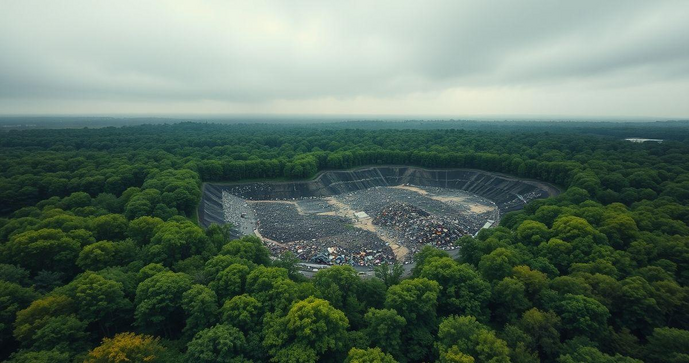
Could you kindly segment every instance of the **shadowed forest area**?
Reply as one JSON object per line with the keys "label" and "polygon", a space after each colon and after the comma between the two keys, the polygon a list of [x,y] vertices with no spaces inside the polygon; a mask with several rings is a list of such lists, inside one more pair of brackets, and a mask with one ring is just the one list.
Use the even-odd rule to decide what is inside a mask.
{"label": "shadowed forest area", "polygon": [[[460,123],[448,128],[429,123],[417,128],[413,123],[257,124],[184,123],[117,127],[12,130],[0,133],[0,358],[12,362],[343,362],[666,362],[689,362],[689,125],[684,122],[642,123]],[[530,201],[523,210],[506,214],[497,226],[457,240],[458,258],[428,246],[418,253],[412,275],[404,279],[399,265],[378,266],[375,278],[360,278],[350,266],[334,266],[320,271],[310,280],[298,273],[296,258],[288,253],[273,260],[259,238],[252,236],[231,240],[228,226],[200,227],[196,216],[202,183],[259,180],[305,180],[324,170],[348,169],[368,165],[404,165],[428,168],[469,168],[552,183],[563,190],[558,196]],[[624,138],[662,138],[663,142],[631,143]]]}

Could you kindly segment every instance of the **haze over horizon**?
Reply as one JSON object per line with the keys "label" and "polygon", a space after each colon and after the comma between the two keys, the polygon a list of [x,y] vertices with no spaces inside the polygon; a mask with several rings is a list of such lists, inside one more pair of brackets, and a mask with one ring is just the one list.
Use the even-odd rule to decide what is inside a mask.
{"label": "haze over horizon", "polygon": [[251,2],[194,1],[107,2],[71,1],[53,2],[0,0],[0,114],[31,115],[71,114],[204,115],[252,114],[326,115],[406,115],[495,117],[518,115],[533,117],[625,117],[669,119],[689,116],[689,1],[625,1],[558,3],[541,1],[511,2],[461,1],[439,2]]}

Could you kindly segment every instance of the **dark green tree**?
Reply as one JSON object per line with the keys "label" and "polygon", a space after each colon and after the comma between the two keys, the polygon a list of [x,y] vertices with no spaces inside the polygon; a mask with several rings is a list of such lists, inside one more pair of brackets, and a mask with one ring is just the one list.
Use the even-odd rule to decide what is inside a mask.
{"label": "dark green tree", "polygon": [[168,337],[175,337],[180,333],[186,321],[183,306],[183,296],[192,286],[191,278],[184,273],[161,272],[140,283],[136,290],[135,309],[135,324],[143,330],[163,334]]}

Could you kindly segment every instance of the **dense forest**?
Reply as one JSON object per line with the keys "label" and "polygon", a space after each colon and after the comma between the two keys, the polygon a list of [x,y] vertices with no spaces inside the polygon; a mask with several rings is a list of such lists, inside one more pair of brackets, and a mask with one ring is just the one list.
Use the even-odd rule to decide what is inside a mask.
{"label": "dense forest", "polygon": [[[450,128],[382,127],[376,123],[325,125],[295,125],[178,123],[174,124],[95,128],[11,130],[0,134],[0,358],[12,362],[428,362],[689,362],[689,127],[686,123],[600,124],[577,123],[493,125]],[[524,210],[507,214],[497,226],[457,240],[461,254],[454,260],[446,252],[428,247],[415,256],[416,264],[410,276],[402,276],[397,265],[377,268],[375,278],[361,278],[348,266],[329,267],[308,280],[297,272],[295,257],[288,254],[274,260],[256,236],[232,240],[227,226],[198,227],[196,217],[202,182],[260,179],[304,179],[326,169],[342,169],[377,163],[440,168],[473,168],[541,180],[558,185],[565,191],[557,197],[533,201]],[[630,143],[624,137],[652,137],[666,140],[661,143]]]}

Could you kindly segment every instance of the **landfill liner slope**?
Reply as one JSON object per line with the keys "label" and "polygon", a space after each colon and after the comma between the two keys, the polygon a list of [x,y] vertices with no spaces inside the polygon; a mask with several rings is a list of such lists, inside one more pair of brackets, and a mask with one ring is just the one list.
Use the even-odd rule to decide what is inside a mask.
{"label": "landfill liner slope", "polygon": [[382,166],[361,168],[353,170],[327,171],[320,173],[315,179],[307,181],[283,182],[239,183],[230,184],[204,183],[202,199],[198,210],[199,222],[204,228],[213,223],[220,224],[226,223],[223,218],[222,193],[226,192],[247,200],[290,200],[315,197],[325,197],[348,193],[375,187],[409,185],[455,189],[469,192],[493,201],[499,209],[501,214],[520,209],[531,200],[550,197],[559,194],[559,190],[552,185],[538,181],[526,180],[502,174],[470,169],[445,169],[433,170],[414,167],[398,166]]}

